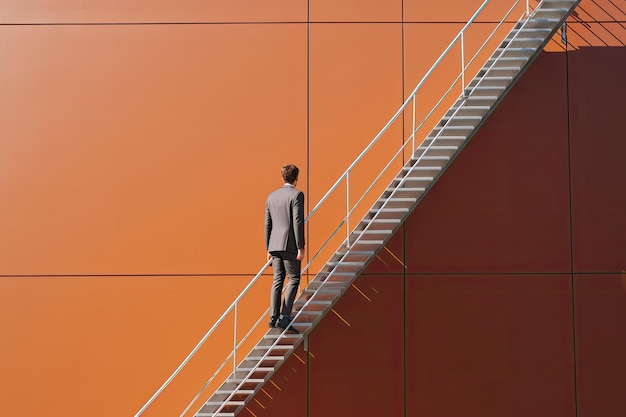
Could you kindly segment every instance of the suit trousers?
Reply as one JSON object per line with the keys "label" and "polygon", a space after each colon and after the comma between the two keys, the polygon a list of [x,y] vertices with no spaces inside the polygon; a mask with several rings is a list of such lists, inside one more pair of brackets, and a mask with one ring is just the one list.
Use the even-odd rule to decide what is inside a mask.
{"label": "suit trousers", "polygon": [[[296,259],[297,254],[286,252],[281,252],[276,251],[271,252],[272,258],[272,265],[274,274],[270,300],[270,314],[272,318],[289,318],[292,310],[294,301],[298,290],[300,280],[301,268],[301,261]],[[289,279],[286,289],[284,300],[281,307],[281,298],[284,282],[287,275]]]}

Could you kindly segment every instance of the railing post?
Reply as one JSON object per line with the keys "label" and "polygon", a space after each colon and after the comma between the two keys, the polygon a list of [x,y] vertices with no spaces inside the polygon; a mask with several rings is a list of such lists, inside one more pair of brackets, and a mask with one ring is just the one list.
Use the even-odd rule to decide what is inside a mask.
{"label": "railing post", "polygon": [[414,94],[413,96],[412,111],[413,109],[412,120],[412,145],[411,156],[409,157],[412,157],[414,152],[415,152],[415,133],[416,113],[416,94]]}
{"label": "railing post", "polygon": [[237,320],[238,304],[235,304],[234,311],[234,322],[233,341],[234,345],[233,346],[233,374],[236,379],[236,368],[237,362],[236,358],[237,340]]}
{"label": "railing post", "polygon": [[526,15],[527,17],[530,16],[530,11],[529,0],[526,0]]}
{"label": "railing post", "polygon": [[462,77],[462,93],[464,97],[465,95],[465,71],[464,44],[464,32],[461,32],[461,49],[462,69],[461,73]]}
{"label": "railing post", "polygon": [[346,172],[346,223],[347,243],[347,247],[349,250],[350,246],[350,207],[349,200],[350,194],[349,196],[350,191],[349,184],[349,172]]}

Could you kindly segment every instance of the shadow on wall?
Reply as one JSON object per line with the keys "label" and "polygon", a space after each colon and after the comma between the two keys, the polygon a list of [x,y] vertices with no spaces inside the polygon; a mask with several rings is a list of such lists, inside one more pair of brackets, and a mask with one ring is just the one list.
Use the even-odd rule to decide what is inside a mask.
{"label": "shadow on wall", "polygon": [[570,38],[570,45],[575,48],[585,46],[626,46],[626,27],[623,22],[626,20],[626,10],[617,3],[624,3],[611,0],[604,1],[601,5],[595,0],[589,2],[583,2],[572,14],[567,29],[568,33],[574,36],[576,40],[580,40],[580,43]]}

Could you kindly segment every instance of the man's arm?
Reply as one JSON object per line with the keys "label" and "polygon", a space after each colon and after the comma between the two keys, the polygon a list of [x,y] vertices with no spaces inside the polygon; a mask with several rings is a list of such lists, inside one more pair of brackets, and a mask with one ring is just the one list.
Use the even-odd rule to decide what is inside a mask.
{"label": "man's arm", "polygon": [[[267,201],[266,203],[265,210],[265,222],[264,226],[265,232],[265,237],[266,251],[269,247],[270,235],[271,235],[272,227],[272,221]],[[271,259],[271,256],[268,251],[267,260]]]}
{"label": "man's arm", "polygon": [[303,259],[304,255],[305,240],[304,231],[304,194],[300,191],[296,198],[292,208],[293,220],[294,224],[293,225],[296,243],[298,250],[298,256],[296,257],[300,260]]}

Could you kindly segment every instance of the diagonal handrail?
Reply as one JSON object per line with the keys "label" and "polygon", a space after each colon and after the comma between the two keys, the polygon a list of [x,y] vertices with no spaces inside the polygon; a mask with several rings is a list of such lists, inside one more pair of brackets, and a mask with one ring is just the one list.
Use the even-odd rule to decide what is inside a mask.
{"label": "diagonal handrail", "polygon": [[[397,158],[406,148],[410,143],[413,150],[415,149],[415,134],[433,114],[461,78],[461,88],[465,91],[465,71],[475,60],[521,0],[517,0],[471,59],[465,64],[464,36],[465,32],[490,1],[485,0],[463,27],[420,81],[399,109],[339,178],[309,213],[304,222],[308,223],[311,218],[339,187],[345,181],[349,190],[350,174],[359,163],[371,150],[384,134],[407,108],[411,103],[413,107],[413,127],[410,140],[404,141],[400,148],[351,209],[348,203],[346,215],[331,235],[303,268],[302,272],[307,271],[318,257],[342,228],[347,224],[347,244],[350,245],[350,235],[352,231],[349,226],[350,217],[356,208]],[[461,71],[450,87],[419,125],[415,128],[415,120],[416,94],[431,76],[446,56],[460,40],[462,51],[462,67]],[[140,417],[179,374],[227,317],[231,314],[236,312],[239,304],[243,298],[264,274],[270,264],[269,260],[251,280],[237,297],[167,380],[134,416]],[[181,415],[185,414],[206,388],[232,358],[236,368],[236,351],[258,326],[269,310],[269,307],[261,316],[239,343],[235,342],[234,348]],[[526,0],[526,14],[530,13],[528,0]],[[331,269],[328,276],[332,275],[336,270],[337,266]],[[435,142],[431,141],[428,148]]]}

